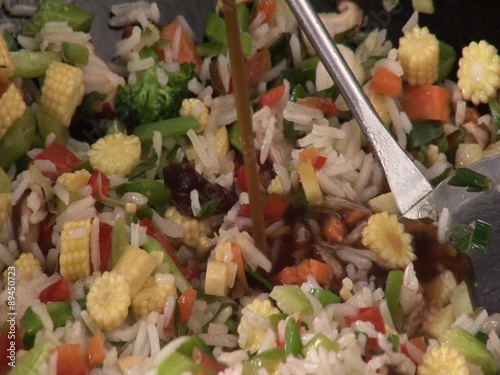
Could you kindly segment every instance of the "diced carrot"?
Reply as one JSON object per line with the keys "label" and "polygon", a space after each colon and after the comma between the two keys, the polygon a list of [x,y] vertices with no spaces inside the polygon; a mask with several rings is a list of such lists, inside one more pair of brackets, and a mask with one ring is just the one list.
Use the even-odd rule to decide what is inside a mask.
{"label": "diced carrot", "polygon": [[373,91],[380,94],[386,95],[393,98],[398,95],[402,88],[402,78],[396,75],[388,70],[384,68],[378,68],[375,72],[369,85],[369,88]]}
{"label": "diced carrot", "polygon": [[264,19],[262,23],[269,23],[272,19],[276,12],[277,8],[276,0],[260,0],[257,5],[252,19],[253,19],[260,13],[264,14]]}
{"label": "diced carrot", "polygon": [[338,218],[334,216],[331,216],[327,219],[326,219],[322,227],[322,232],[325,237],[329,242],[334,243],[338,243],[342,242],[347,234],[347,230],[345,224]]}
{"label": "diced carrot", "polygon": [[273,107],[283,96],[285,92],[285,85],[283,84],[278,86],[277,86],[265,93],[261,96],[258,102],[258,108],[260,109],[267,105],[269,107]]}
{"label": "diced carrot", "polygon": [[302,282],[297,272],[297,268],[294,266],[287,266],[289,267],[285,267],[278,273],[276,278],[278,282],[279,282],[285,285],[301,285]]}
{"label": "diced carrot", "polygon": [[309,260],[310,259],[305,259],[296,265],[297,274],[300,280],[300,283],[305,282],[307,279],[308,275],[312,275],[311,264]]}
{"label": "diced carrot", "polygon": [[274,220],[281,219],[284,215],[290,204],[290,202],[284,197],[277,194],[270,194],[266,200],[263,207],[264,215],[265,219],[270,220]]}
{"label": "diced carrot", "polygon": [[449,91],[439,86],[433,85],[405,86],[402,101],[403,110],[405,111],[411,121],[418,121],[427,120],[445,122],[450,121],[450,115],[451,95]]}
{"label": "diced carrot", "polygon": [[194,303],[196,299],[197,295],[197,291],[193,288],[189,288],[182,293],[182,295],[178,297],[178,301],[180,314],[180,323],[188,322],[187,321],[191,315],[193,310]]}
{"label": "diced carrot", "polygon": [[87,356],[86,358],[80,344],[65,344],[54,349],[57,351],[57,375],[86,375],[90,373],[90,367]]}
{"label": "diced carrot", "polygon": [[168,40],[171,45],[174,44],[178,32],[180,35],[180,39],[178,45],[178,54],[174,53],[174,61],[180,63],[193,63],[195,66],[195,71],[198,73],[201,67],[202,61],[201,57],[197,54],[194,43],[189,35],[177,19],[175,19],[165,26],[163,28],[160,33],[160,38]]}
{"label": "diced carrot", "polygon": [[309,259],[310,266],[311,272],[312,275],[317,282],[322,285],[328,285],[330,281],[332,273],[330,266],[323,262],[318,261],[314,259]]}
{"label": "diced carrot", "polygon": [[237,268],[236,275],[237,278],[240,282],[245,290],[248,289],[248,283],[246,277],[244,264],[240,246],[236,244],[232,244],[232,249],[231,247],[233,257],[232,261],[237,264]]}
{"label": "diced carrot", "polygon": [[246,61],[246,72],[248,84],[251,86],[258,83],[261,79],[263,77],[271,70],[272,66],[271,55],[268,49],[264,48],[254,54],[251,58]]}
{"label": "diced carrot", "polygon": [[347,227],[352,228],[353,228],[364,219],[365,219],[367,215],[366,212],[361,209],[357,209],[348,213],[343,220]]}
{"label": "diced carrot", "polygon": [[228,366],[212,358],[206,354],[197,347],[193,348],[192,358],[194,363],[199,366],[205,371],[200,370],[201,374],[212,373],[217,374],[223,372]]}
{"label": "diced carrot", "polygon": [[334,117],[337,113],[336,107],[333,98],[309,97],[304,98],[298,98],[296,102],[299,104],[309,107],[317,109],[321,111],[328,117]]}
{"label": "diced carrot", "polygon": [[91,367],[95,366],[95,365],[104,361],[105,357],[105,351],[104,344],[99,334],[96,334],[88,340],[87,345],[87,350],[88,360]]}
{"label": "diced carrot", "polygon": [[319,154],[316,148],[312,146],[309,147],[300,151],[299,156],[299,162],[303,162],[310,161],[313,163],[315,162]]}

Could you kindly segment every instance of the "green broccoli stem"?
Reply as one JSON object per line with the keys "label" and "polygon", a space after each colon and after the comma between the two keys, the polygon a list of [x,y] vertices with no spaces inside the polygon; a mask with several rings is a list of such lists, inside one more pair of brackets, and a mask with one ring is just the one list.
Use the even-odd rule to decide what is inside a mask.
{"label": "green broccoli stem", "polygon": [[79,31],[88,32],[90,28],[93,18],[93,14],[85,10],[61,0],[45,0],[40,6],[35,14],[24,25],[21,31],[21,34],[29,37],[33,37],[49,22],[67,22],[70,27],[75,31]]}
{"label": "green broccoli stem", "polygon": [[55,52],[49,51],[18,51],[14,52],[9,52],[14,66],[13,78],[35,78],[43,76],[50,64],[54,61],[60,61],[61,59],[60,55]]}
{"label": "green broccoli stem", "polygon": [[167,264],[170,272],[175,278],[175,284],[177,288],[182,293],[188,289],[192,288],[191,284],[187,280],[176,265],[172,258],[168,254],[168,253],[158,241],[151,236],[147,236],[147,242],[141,247],[149,253],[155,251],[160,251],[164,253],[163,263]]}
{"label": "green broccoli stem", "polygon": [[133,133],[139,137],[140,141],[144,143],[151,142],[155,131],[159,132],[163,138],[178,137],[186,134],[190,129],[197,130],[201,128],[201,125],[195,117],[191,116],[182,116],[184,117],[179,117],[161,121],[143,124],[134,128]]}

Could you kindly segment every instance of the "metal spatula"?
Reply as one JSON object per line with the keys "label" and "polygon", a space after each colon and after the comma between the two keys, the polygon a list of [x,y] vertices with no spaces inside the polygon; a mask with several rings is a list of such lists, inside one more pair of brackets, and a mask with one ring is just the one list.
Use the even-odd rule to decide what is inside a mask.
{"label": "metal spatula", "polygon": [[[433,190],[431,185],[387,130],[380,119],[330,36],[308,0],[287,0],[288,4],[306,35],[349,106],[370,144],[372,150],[382,165],[390,188],[394,195],[399,210],[406,217],[413,219],[427,217],[436,218],[442,208],[448,207],[453,221],[466,223],[465,218],[476,218],[475,214],[483,214],[486,209],[491,208],[491,202],[500,200],[498,191],[494,188],[489,194],[467,193],[464,188],[449,186],[446,180]],[[470,168],[488,176],[496,186],[500,180],[500,157],[493,157],[474,164]],[[494,224],[500,221],[500,210],[493,210],[497,213],[490,223]]]}

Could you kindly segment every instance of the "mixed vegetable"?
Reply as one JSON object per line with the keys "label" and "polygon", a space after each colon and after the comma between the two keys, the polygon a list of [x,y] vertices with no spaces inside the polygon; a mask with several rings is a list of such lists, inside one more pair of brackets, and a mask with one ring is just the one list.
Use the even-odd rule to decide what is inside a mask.
{"label": "mixed vegetable", "polygon": [[[124,28],[112,63],[106,63],[95,54],[89,33],[93,14],[61,0],[45,0],[18,33],[0,33],[0,263],[3,283],[0,312],[3,321],[16,312],[15,330],[7,323],[0,326],[0,373],[25,374],[94,374],[138,373],[179,374],[326,373],[333,368],[349,373],[434,374],[495,374],[500,364],[500,340],[496,331],[499,318],[473,306],[469,292],[475,283],[467,253],[473,249],[487,251],[492,226],[482,221],[443,229],[435,223],[402,221],[381,171],[335,85],[299,30],[285,3],[280,0],[237,1],[237,9],[253,114],[253,127],[269,254],[256,247],[252,235],[248,189],[228,59],[227,32],[222,14],[214,12],[207,16],[203,41],[197,43],[182,16],[161,27],[157,5],[141,2],[112,6],[114,24]],[[395,49],[380,30],[364,30],[362,12],[356,4],[344,0],[338,4],[339,13],[321,14],[345,58],[383,121],[434,186],[451,174],[450,183],[477,192],[491,189],[489,178],[465,168],[473,162],[500,152],[498,139],[500,72],[498,49],[484,41],[473,42],[459,52],[416,23],[407,24]],[[432,13],[432,1],[413,1],[416,10]],[[458,59],[458,83],[447,79]],[[16,289],[15,297],[9,298],[11,281]],[[120,25],[125,18],[133,25]]]}

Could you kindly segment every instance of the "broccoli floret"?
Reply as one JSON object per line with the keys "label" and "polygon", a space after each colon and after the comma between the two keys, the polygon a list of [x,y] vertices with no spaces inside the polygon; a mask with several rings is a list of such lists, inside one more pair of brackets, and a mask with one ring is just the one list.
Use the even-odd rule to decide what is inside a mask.
{"label": "broccoli floret", "polygon": [[118,87],[115,107],[118,118],[122,120],[130,127],[134,127],[141,124],[163,120],[179,116],[178,113],[184,99],[193,96],[187,87],[188,82],[195,76],[194,65],[190,64],[181,64],[181,69],[179,73],[165,72],[169,78],[167,85],[163,86],[158,81],[157,69],[163,69],[159,63],[155,60],[155,64],[151,67],[143,71],[137,73],[137,81],[133,84],[128,84]]}

